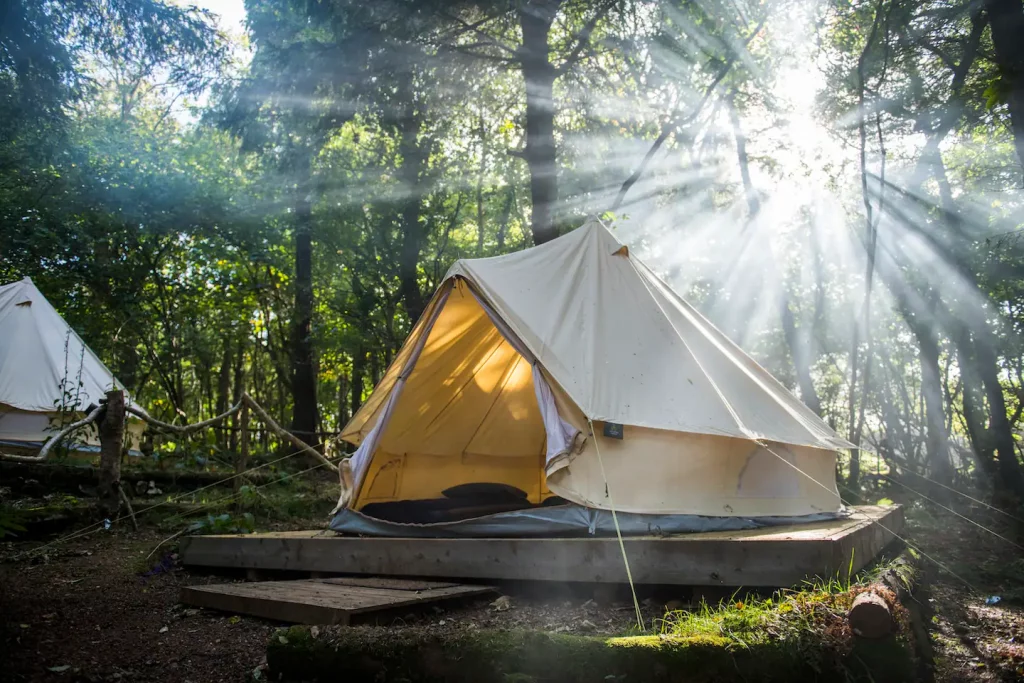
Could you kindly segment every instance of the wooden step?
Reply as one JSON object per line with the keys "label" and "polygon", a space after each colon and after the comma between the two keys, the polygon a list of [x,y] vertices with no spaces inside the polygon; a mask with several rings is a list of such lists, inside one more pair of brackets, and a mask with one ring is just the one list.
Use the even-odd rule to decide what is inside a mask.
{"label": "wooden step", "polygon": [[335,578],[301,580],[235,583],[184,587],[180,601],[189,605],[254,616],[290,623],[346,625],[358,621],[370,621],[398,610],[416,609],[425,605],[491,593],[494,589],[489,586],[375,577],[339,577]]}

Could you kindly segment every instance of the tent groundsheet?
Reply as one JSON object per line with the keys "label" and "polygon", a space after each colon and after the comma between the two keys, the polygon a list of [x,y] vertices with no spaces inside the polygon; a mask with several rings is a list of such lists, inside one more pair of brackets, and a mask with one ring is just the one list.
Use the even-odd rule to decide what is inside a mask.
{"label": "tent groundsheet", "polygon": [[[331,520],[330,529],[341,534],[401,538],[590,537],[608,537],[616,535],[615,521],[609,511],[570,504],[505,512],[450,522],[423,524],[396,523],[371,517],[350,509],[341,510]],[[746,530],[768,527],[827,521],[848,516],[846,508],[839,511],[796,516],[736,517],[686,515],[654,515],[627,513],[617,513],[618,526],[623,536],[658,536],[691,533]]]}

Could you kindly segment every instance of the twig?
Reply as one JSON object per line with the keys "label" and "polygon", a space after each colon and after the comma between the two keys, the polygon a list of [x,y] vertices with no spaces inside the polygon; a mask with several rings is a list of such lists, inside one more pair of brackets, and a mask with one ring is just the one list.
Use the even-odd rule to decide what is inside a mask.
{"label": "twig", "polygon": [[134,511],[129,499],[120,483],[118,483],[118,489],[121,500],[123,501],[127,508],[135,531],[138,531],[138,525]]}
{"label": "twig", "polygon": [[147,560],[161,547],[167,543],[187,533],[190,527],[186,526],[185,528],[180,530],[172,535],[166,538],[156,545],[146,557],[145,559]]}
{"label": "twig", "polygon": [[289,441],[299,449],[309,454],[334,471],[338,469],[336,465],[326,458],[318,451],[310,446],[290,432],[284,429],[246,392],[243,392],[241,400],[247,404],[266,425],[270,429],[279,436]]}
{"label": "twig", "polygon": [[184,435],[213,425],[235,414],[241,407],[241,400],[225,412],[219,415],[204,421],[192,424],[184,425],[175,425],[157,420],[140,409],[133,406],[127,406],[126,411],[142,419],[153,426],[166,431],[170,431],[180,435]]}

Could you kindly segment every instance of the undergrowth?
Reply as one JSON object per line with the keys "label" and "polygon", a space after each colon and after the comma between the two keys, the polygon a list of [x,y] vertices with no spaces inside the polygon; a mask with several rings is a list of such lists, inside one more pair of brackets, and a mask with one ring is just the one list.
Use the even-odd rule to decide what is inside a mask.
{"label": "undergrowth", "polygon": [[857,596],[871,587],[886,601],[896,620],[898,640],[905,641],[911,638],[908,613],[891,590],[879,587],[876,581],[885,572],[910,586],[913,582],[913,565],[900,556],[883,560],[851,579],[844,579],[839,575],[807,582],[802,588],[780,590],[767,597],[751,593],[737,594],[713,606],[704,601],[690,610],[669,611],[660,623],[661,637],[710,639],[721,641],[724,645],[748,648],[774,643],[793,647],[807,657],[824,665],[826,658],[833,666],[850,656],[855,646],[855,639],[848,623],[847,614]]}

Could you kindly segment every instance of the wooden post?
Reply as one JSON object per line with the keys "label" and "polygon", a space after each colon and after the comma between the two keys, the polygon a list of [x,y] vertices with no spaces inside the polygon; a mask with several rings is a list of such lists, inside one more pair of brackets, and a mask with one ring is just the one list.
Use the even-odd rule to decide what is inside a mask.
{"label": "wooden post", "polygon": [[120,465],[125,423],[125,399],[123,390],[116,389],[106,393],[106,408],[105,413],[99,425],[99,436],[101,445],[99,479],[97,490],[100,510],[104,517],[113,519],[120,507]]}
{"label": "wooden post", "polygon": [[[248,465],[249,449],[249,407],[247,403],[243,401],[240,409],[238,422],[239,430],[238,449],[235,456],[235,472],[236,476],[233,480],[233,492],[237,496],[239,492],[242,485],[242,479],[241,475],[246,469]],[[240,507],[241,501],[236,496],[235,503],[236,507]]]}

